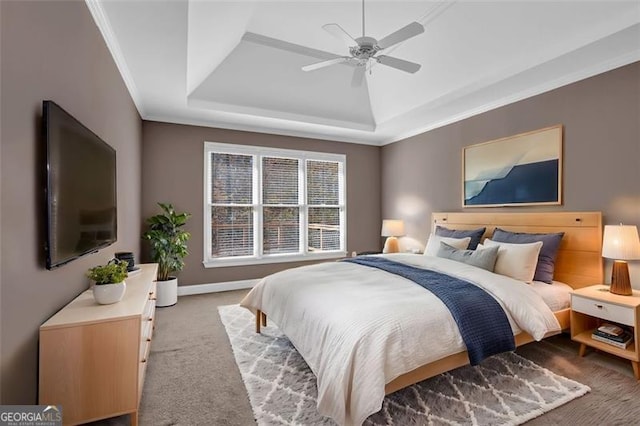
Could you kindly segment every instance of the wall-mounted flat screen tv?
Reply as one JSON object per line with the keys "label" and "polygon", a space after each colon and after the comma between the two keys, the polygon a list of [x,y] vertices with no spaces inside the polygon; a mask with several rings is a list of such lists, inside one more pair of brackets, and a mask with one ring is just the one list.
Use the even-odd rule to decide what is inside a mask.
{"label": "wall-mounted flat screen tv", "polygon": [[67,263],[81,256],[94,252],[115,242],[117,237],[116,153],[114,149],[52,101],[43,101],[44,138],[46,145],[46,268],[52,269]]}

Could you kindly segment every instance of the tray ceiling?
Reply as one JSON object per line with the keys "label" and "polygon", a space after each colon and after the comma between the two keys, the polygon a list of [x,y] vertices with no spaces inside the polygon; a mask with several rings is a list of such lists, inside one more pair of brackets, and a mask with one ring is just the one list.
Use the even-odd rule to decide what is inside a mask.
{"label": "tray ceiling", "polygon": [[[494,2],[366,1],[366,34],[378,39],[415,20],[425,25],[425,32],[390,49],[388,54],[423,65],[415,75],[379,65],[370,68],[361,87],[351,87],[352,67],[337,65],[305,73],[300,67],[324,59],[323,51],[345,56],[348,48],[321,28],[325,23],[338,23],[354,37],[362,35],[361,1],[226,1],[86,0],[143,119],[379,145],[383,145],[640,60],[640,1],[498,1]],[[273,48],[272,38],[287,48]],[[314,48],[316,53],[295,46]]]}

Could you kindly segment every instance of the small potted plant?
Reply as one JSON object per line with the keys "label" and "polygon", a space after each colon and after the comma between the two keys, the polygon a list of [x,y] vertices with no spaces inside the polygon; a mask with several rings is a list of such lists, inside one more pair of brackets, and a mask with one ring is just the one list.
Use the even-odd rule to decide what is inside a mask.
{"label": "small potted plant", "polygon": [[158,263],[157,290],[156,306],[161,307],[174,305],[177,301],[177,293],[178,279],[170,273],[181,271],[185,265],[183,260],[188,254],[186,243],[192,235],[182,229],[191,215],[187,213],[176,213],[172,204],[158,203],[162,210],[162,214],[155,215],[147,219],[149,230],[143,234],[143,238],[151,243],[151,257],[154,263]]}
{"label": "small potted plant", "polygon": [[124,280],[127,276],[127,262],[117,260],[113,259],[106,264],[93,267],[88,270],[87,275],[90,279],[94,281],[93,292],[94,297],[97,303],[102,304],[112,304],[120,301],[123,297],[126,290],[126,284]]}

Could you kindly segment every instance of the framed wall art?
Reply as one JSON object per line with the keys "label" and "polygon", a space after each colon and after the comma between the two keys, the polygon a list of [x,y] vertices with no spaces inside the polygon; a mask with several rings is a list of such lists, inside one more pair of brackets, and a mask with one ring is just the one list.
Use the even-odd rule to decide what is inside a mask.
{"label": "framed wall art", "polygon": [[463,148],[463,207],[486,207],[548,205],[559,205],[562,201],[562,173],[563,129],[562,124],[470,146]]}

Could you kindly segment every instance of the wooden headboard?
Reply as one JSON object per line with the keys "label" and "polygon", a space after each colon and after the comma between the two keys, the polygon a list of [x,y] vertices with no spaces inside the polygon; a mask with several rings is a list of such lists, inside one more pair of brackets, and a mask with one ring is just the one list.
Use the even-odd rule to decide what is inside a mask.
{"label": "wooden headboard", "polygon": [[487,227],[484,237],[490,237],[496,227],[515,232],[539,233],[562,232],[566,233],[563,237],[556,262],[554,279],[566,283],[575,289],[591,285],[603,283],[603,261],[601,256],[602,238],[602,221],[601,212],[562,212],[528,213],[466,212],[443,212],[432,214],[432,226],[434,231],[436,225],[444,226],[451,229],[473,229],[481,227]]}

